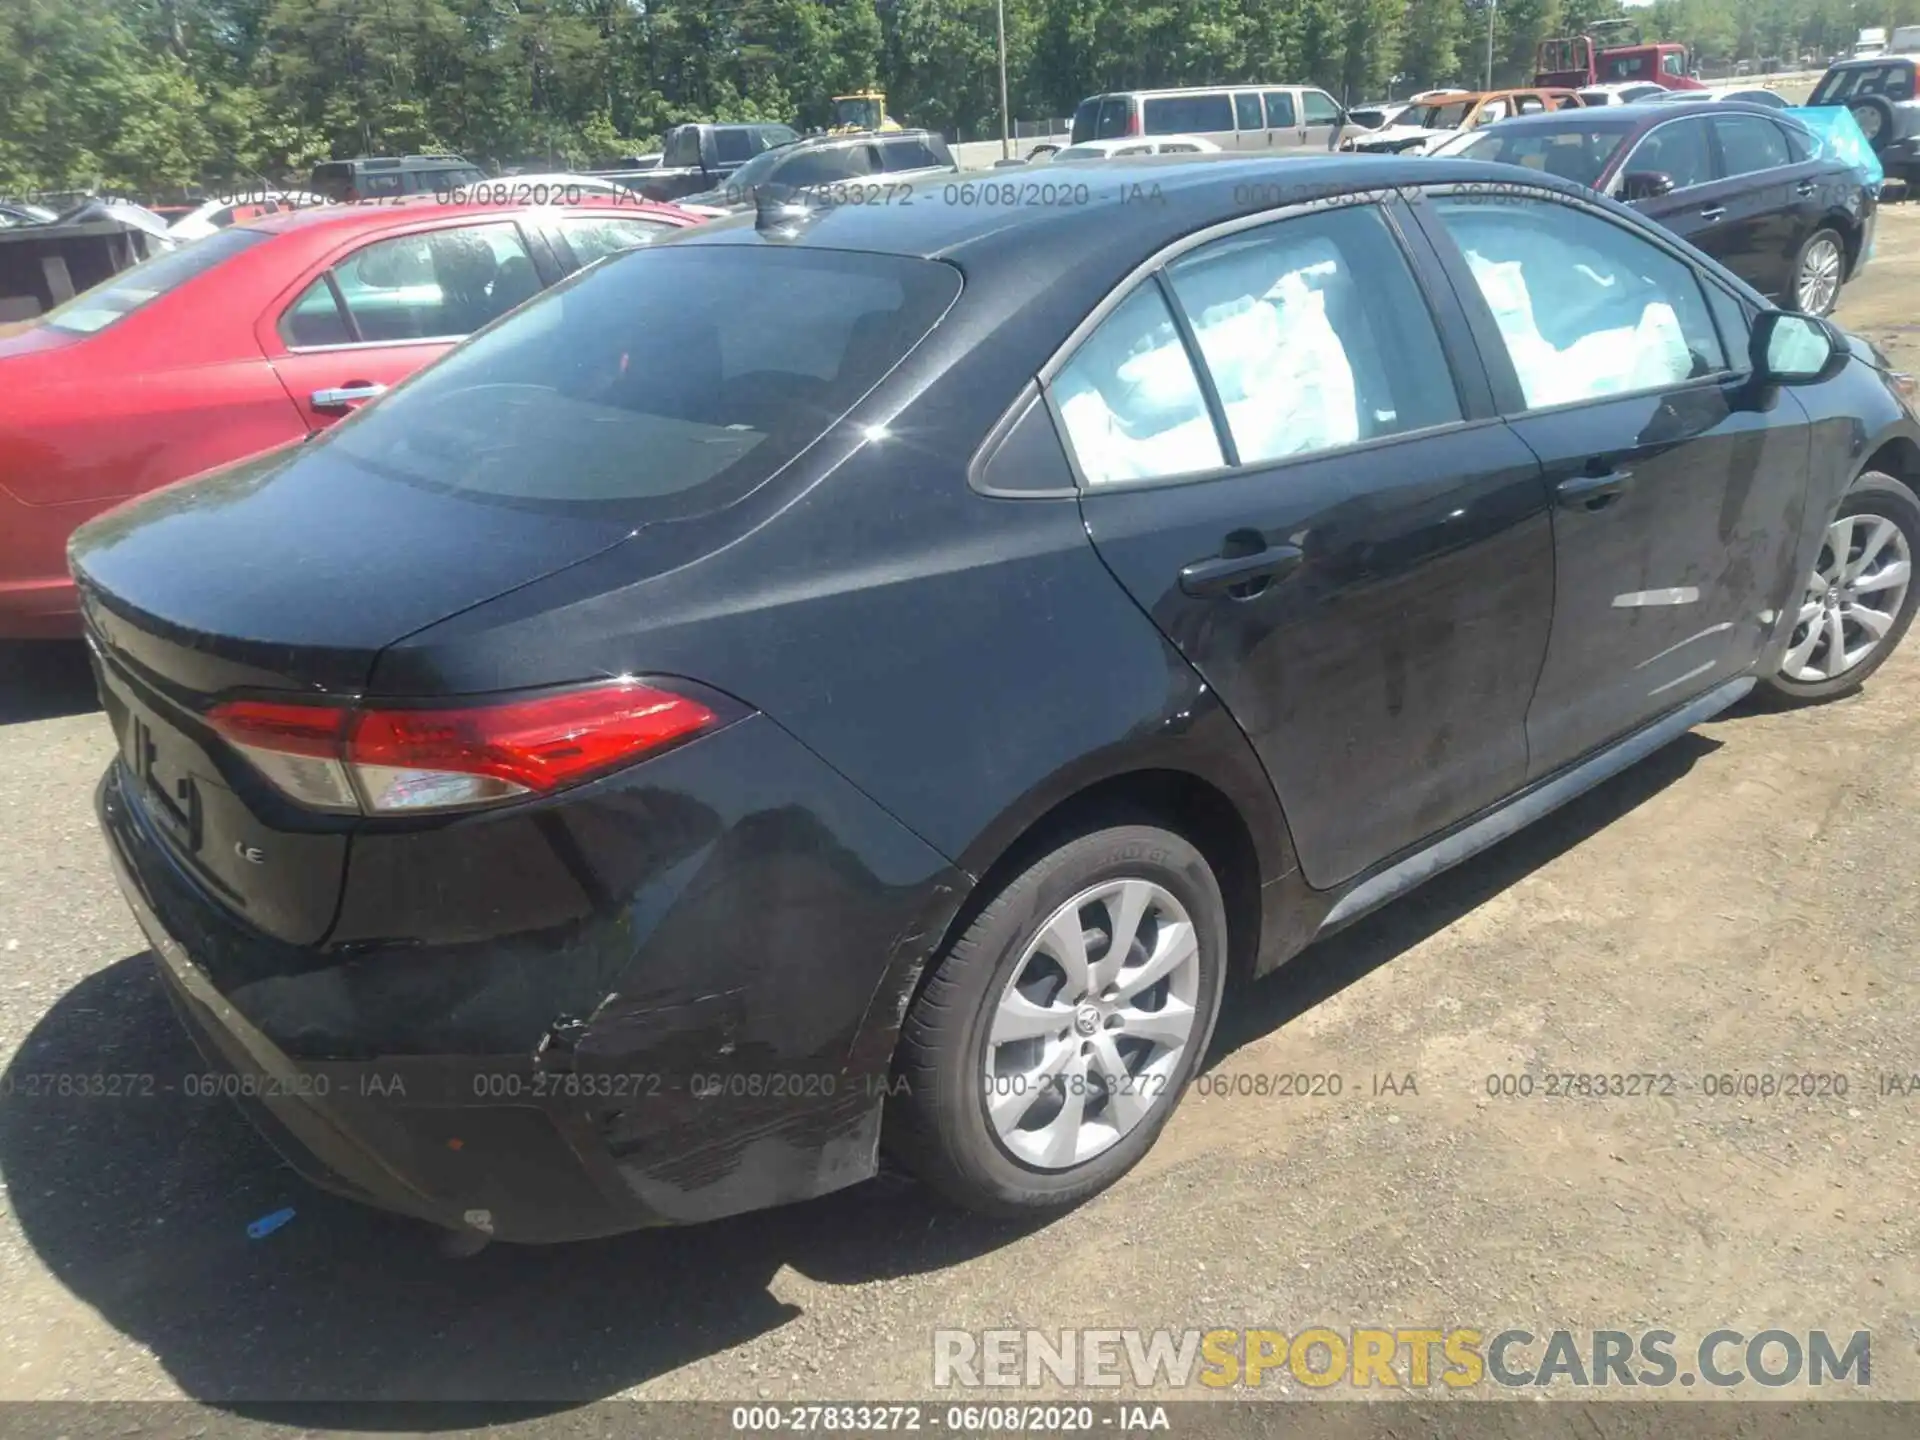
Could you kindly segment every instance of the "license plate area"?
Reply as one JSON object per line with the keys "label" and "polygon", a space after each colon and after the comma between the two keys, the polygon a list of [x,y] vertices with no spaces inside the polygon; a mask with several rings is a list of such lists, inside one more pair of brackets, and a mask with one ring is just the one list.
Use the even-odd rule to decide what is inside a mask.
{"label": "license plate area", "polygon": [[149,815],[165,829],[176,846],[187,855],[196,857],[203,851],[206,836],[204,800],[200,782],[185,766],[179,751],[177,732],[159,731],[152,719],[131,706],[123,728],[122,754]]}

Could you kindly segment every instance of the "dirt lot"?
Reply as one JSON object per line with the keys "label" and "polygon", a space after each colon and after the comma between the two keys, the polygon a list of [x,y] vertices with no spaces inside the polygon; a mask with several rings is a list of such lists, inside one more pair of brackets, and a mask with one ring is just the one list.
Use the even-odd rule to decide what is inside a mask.
{"label": "dirt lot", "polygon": [[[1883,1075],[1920,1073],[1920,892],[1908,867],[1920,819],[1920,652],[1912,643],[1860,695],[1816,709],[1741,711],[1702,729],[1539,826],[1315,951],[1252,991],[1224,1025],[1216,1076],[1314,1071],[1343,1077],[1339,1098],[1191,1097],[1139,1173],[1070,1217],[1025,1233],[964,1220],[881,1185],[740,1222],[544,1251],[496,1248],[464,1262],[440,1259],[414,1227],[318,1195],[284,1169],[226,1105],[165,1090],[197,1065],[166,1009],[104,864],[87,799],[111,746],[75,653],[0,658],[0,1041],[12,1078],[64,1070],[156,1074],[154,1098],[108,1102],[0,1094],[1,1398],[193,1398],[228,1409],[268,1398],[926,1397],[935,1327],[1310,1326],[1605,1328],[1873,1331],[1872,1395],[1920,1400],[1920,1096],[1884,1093]],[[1876,260],[1848,292],[1841,317],[1920,369],[1920,204],[1886,211]],[[1490,1098],[1487,1079],[1527,1071],[1671,1074],[1676,1093],[1650,1099]],[[1845,1075],[1848,1093],[1805,1100],[1709,1097],[1702,1077],[1764,1072]],[[268,1239],[249,1240],[247,1222],[289,1204],[296,1218]],[[1275,1374],[1263,1395],[1303,1393]]]}

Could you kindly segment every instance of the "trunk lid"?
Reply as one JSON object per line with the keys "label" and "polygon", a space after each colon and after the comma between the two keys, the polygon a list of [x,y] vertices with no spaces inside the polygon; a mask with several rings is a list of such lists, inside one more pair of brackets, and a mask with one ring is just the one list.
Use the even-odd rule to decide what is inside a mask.
{"label": "trunk lid", "polygon": [[353,819],[307,811],[280,795],[205,724],[214,700],[238,693],[358,693],[382,649],[405,635],[618,544],[632,529],[615,521],[541,515],[439,495],[382,476],[338,446],[293,446],[163,490],[101,517],[76,535],[71,551],[103,706],[116,734],[133,803],[173,859],[232,910],[271,936],[301,946],[323,940],[337,908]]}

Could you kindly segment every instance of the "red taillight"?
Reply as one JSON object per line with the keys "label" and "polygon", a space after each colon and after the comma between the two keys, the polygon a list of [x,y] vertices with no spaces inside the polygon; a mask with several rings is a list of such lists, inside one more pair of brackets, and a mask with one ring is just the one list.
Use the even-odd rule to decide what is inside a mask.
{"label": "red taillight", "polygon": [[317,808],[380,814],[466,808],[552,791],[634,762],[666,746],[717,726],[719,718],[711,708],[689,697],[633,681],[618,681],[580,689],[458,708],[353,708],[241,700],[220,705],[209,716],[209,722],[271,781],[295,799]]}

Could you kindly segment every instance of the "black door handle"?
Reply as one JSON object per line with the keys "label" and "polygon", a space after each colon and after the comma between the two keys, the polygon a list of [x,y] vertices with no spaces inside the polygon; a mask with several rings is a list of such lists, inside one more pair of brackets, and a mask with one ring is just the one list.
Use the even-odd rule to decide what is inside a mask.
{"label": "black door handle", "polygon": [[1597,475],[1581,475],[1560,481],[1556,487],[1556,496],[1560,504],[1567,507],[1596,511],[1606,508],[1631,484],[1631,472],[1617,470]]}
{"label": "black door handle", "polygon": [[1281,579],[1298,567],[1304,557],[1302,548],[1285,543],[1246,555],[1227,556],[1195,562],[1184,567],[1179,574],[1180,588],[1187,594],[1199,597],[1214,596],[1232,591],[1242,586]]}

